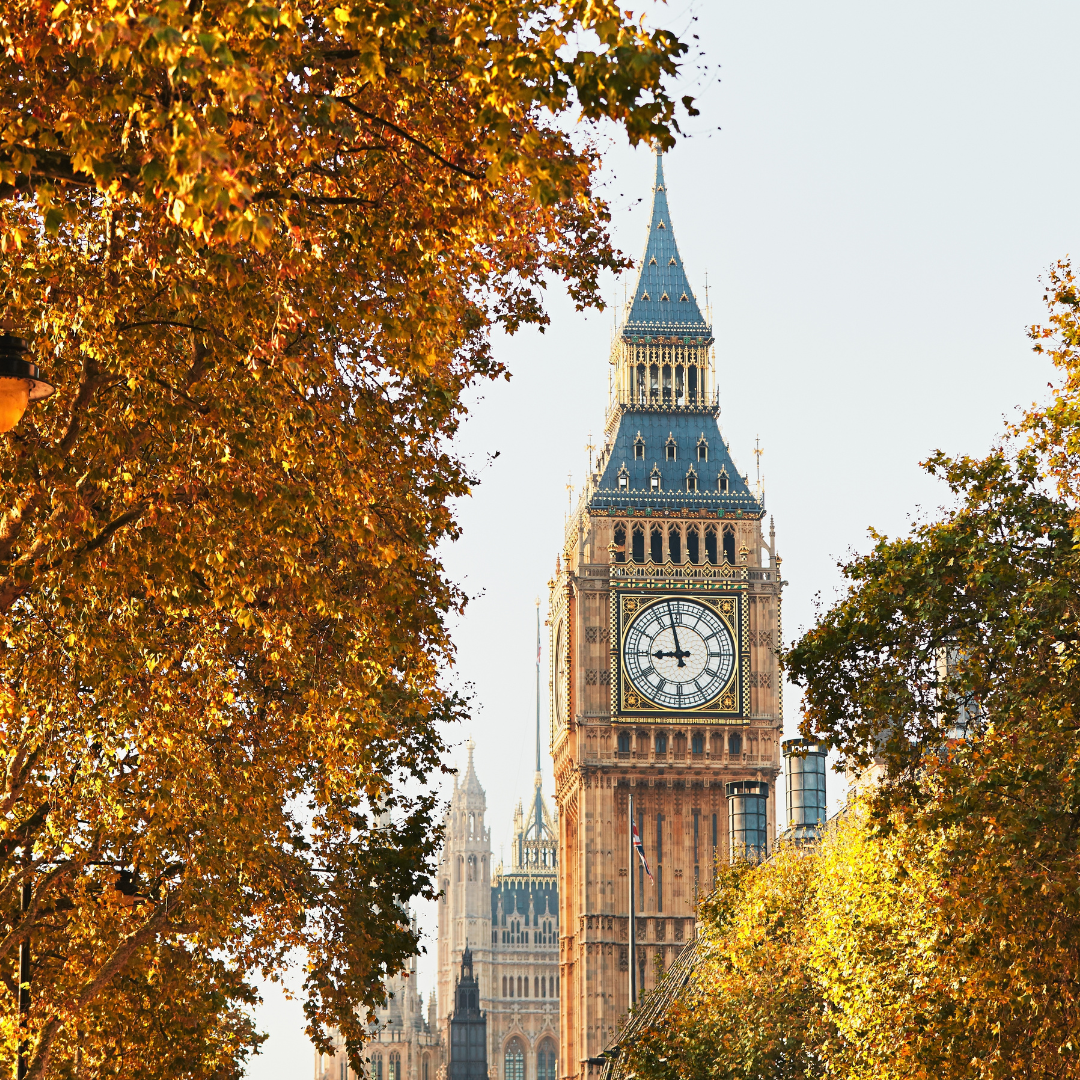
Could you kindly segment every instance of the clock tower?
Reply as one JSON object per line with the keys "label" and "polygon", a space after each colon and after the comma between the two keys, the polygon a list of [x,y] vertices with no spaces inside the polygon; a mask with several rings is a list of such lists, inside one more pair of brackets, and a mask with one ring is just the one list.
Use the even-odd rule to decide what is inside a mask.
{"label": "clock tower", "polygon": [[[675,240],[662,164],[658,154],[648,239],[633,297],[611,350],[613,377],[603,445],[570,521],[550,589],[551,733],[560,829],[561,1078],[599,1076],[602,1053],[626,1019],[632,963],[639,991],[652,988],[658,964],[666,968],[695,930],[696,901],[711,890],[716,862],[739,852],[763,857],[776,833],[775,792],[782,721],[778,666],[781,584],[773,531],[763,535],[764,498],[737,469],[721,432],[712,330],[692,291]],[[629,859],[630,800],[652,877]],[[632,873],[635,912],[629,911]]]}

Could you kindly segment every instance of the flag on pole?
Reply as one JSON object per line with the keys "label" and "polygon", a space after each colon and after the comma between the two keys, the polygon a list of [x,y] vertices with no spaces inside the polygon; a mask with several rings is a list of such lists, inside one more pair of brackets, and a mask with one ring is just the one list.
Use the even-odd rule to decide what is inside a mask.
{"label": "flag on pole", "polygon": [[640,859],[643,867],[650,880],[654,880],[648,863],[645,855],[643,846],[637,826],[636,822],[631,821],[632,835],[632,840],[634,848]]}

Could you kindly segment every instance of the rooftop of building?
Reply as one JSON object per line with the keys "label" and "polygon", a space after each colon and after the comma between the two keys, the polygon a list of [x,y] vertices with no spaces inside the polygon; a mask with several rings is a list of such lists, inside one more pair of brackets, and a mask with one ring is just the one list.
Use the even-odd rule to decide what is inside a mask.
{"label": "rooftop of building", "polygon": [[[759,518],[764,512],[763,502],[751,490],[744,476],[738,471],[721,434],[714,411],[662,410],[625,406],[588,504],[592,509],[651,508],[658,510],[680,507],[738,513]],[[689,490],[688,479],[692,475],[695,489]],[[659,478],[659,487],[653,489],[653,476]],[[626,477],[626,487],[620,487],[620,477]],[[726,490],[721,490],[721,479],[726,480]],[[674,447],[674,457],[669,457],[669,447]],[[637,457],[639,445],[643,456]]]}

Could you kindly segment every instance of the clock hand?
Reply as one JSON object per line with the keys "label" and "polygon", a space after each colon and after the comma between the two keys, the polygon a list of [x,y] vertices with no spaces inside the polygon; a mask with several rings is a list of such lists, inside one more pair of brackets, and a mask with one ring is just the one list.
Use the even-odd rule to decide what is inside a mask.
{"label": "clock hand", "polygon": [[678,667],[685,667],[684,657],[689,657],[691,653],[681,650],[670,601],[667,601],[667,607],[675,644],[675,651],[672,655],[676,658]]}

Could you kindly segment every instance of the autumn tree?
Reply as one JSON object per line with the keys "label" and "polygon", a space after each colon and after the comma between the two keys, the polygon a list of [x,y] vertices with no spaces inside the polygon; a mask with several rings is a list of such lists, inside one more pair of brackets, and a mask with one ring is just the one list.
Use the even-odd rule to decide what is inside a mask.
{"label": "autumn tree", "polygon": [[[447,503],[472,483],[450,446],[470,384],[504,374],[489,350],[488,329],[544,322],[541,289],[554,276],[580,304],[598,304],[598,274],[624,264],[608,242],[606,209],[591,188],[596,156],[566,135],[568,118],[619,123],[631,139],[671,144],[676,106],[665,89],[686,49],[672,34],[647,30],[607,0],[259,4],[234,0],[10,0],[0,17],[0,317],[26,337],[57,392],[0,442],[0,743],[4,766],[0,844],[0,961],[5,971],[4,1048],[15,1054],[15,957],[22,941],[33,942],[31,1014],[26,1018],[30,1077],[67,1074],[80,1058],[120,1077],[141,1059],[122,1047],[147,1025],[173,1023],[164,996],[191,1003],[187,1064],[158,1059],[157,1072],[229,1074],[253,1039],[237,1013],[250,972],[277,970],[290,948],[307,949],[306,1010],[317,1041],[335,1024],[358,1059],[364,1009],[381,999],[381,978],[416,947],[402,905],[429,888],[426,873],[437,837],[427,779],[440,765],[444,729],[465,707],[440,677],[453,656],[445,616],[464,602],[439,565],[435,545],[457,532]],[[190,989],[204,977],[220,989],[200,999]]]}
{"label": "autumn tree", "polygon": [[1075,886],[1080,870],[1080,757],[1078,753],[1080,578],[1077,551],[1077,393],[1080,388],[1080,305],[1071,269],[1063,263],[1049,276],[1049,324],[1031,330],[1038,351],[1046,350],[1065,377],[1046,408],[1037,408],[985,459],[934,457],[926,467],[946,480],[956,502],[951,511],[896,541],[879,536],[871,553],[845,567],[850,590],[789,653],[789,669],[806,690],[804,731],[828,740],[856,771],[876,761],[884,776],[871,801],[871,816],[890,846],[891,874],[921,875],[929,881],[919,905],[931,911],[932,930],[921,944],[935,969],[921,1004],[904,1021],[878,1014],[881,1045],[906,1046],[910,1059],[928,1061],[931,1048],[953,1047],[937,1075],[985,1077],[1069,1075],[1080,1043],[1080,903]]}
{"label": "autumn tree", "polygon": [[662,1016],[636,1033],[624,1048],[623,1075],[663,1080],[783,1080],[824,1076],[824,1049],[831,1035],[824,1001],[809,964],[812,925],[807,908],[812,899],[818,855],[814,849],[786,845],[762,868],[743,862],[717,868],[717,888],[699,907],[697,959],[689,981]]}

